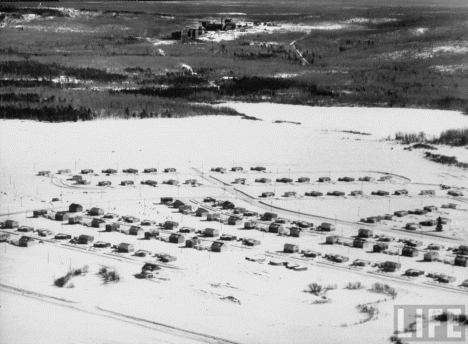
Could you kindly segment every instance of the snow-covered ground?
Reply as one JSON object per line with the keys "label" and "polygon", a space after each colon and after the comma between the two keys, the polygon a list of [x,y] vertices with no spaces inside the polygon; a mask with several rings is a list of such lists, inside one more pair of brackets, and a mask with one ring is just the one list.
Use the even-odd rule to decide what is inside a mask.
{"label": "snow-covered ground", "polygon": [[[121,343],[132,341],[143,343],[237,342],[242,343],[310,343],[311,338],[318,342],[337,343],[345,339],[351,343],[386,343],[393,332],[393,305],[398,304],[458,304],[466,296],[458,286],[467,276],[467,269],[439,262],[425,263],[418,258],[398,257],[340,245],[322,245],[325,235],[308,230],[300,239],[254,230],[247,231],[217,222],[207,222],[159,204],[160,196],[199,200],[206,196],[231,200],[237,205],[263,213],[266,209],[254,199],[233,192],[229,184],[236,178],[245,177],[248,185],[235,187],[255,198],[263,191],[298,191],[301,196],[307,191],[335,189],[364,191],[408,189],[411,197],[377,199],[373,197],[362,200],[353,197],[325,200],[272,200],[273,206],[355,222],[360,217],[451,202],[460,204],[460,210],[439,210],[439,214],[452,220],[446,227],[446,239],[391,229],[395,225],[402,226],[405,219],[375,229],[376,233],[423,240],[425,246],[432,242],[441,242],[447,247],[455,247],[462,243],[449,237],[466,237],[468,179],[467,172],[423,160],[421,151],[404,151],[402,146],[385,139],[398,131],[437,134],[446,129],[468,127],[468,117],[456,112],[402,109],[324,108],[270,104],[228,103],[240,112],[263,119],[259,122],[224,116],[175,119],[111,120],[57,124],[15,120],[2,121],[0,127],[0,211],[3,221],[8,217],[26,225],[74,235],[88,234],[114,245],[127,241],[152,252],[152,257],[143,258],[101,250],[49,242],[26,248],[0,243],[0,314],[3,343],[32,342]],[[261,240],[261,246],[250,248],[231,241],[227,252],[218,253],[188,249],[160,240],[141,240],[134,236],[40,218],[31,218],[31,209],[49,208],[66,209],[71,202],[82,203],[84,207],[101,206],[107,211],[162,222],[170,218],[200,231],[209,226],[224,233]],[[402,262],[402,271],[385,278],[365,271],[354,271],[346,264],[341,268],[278,253],[285,243],[297,243],[301,248],[326,253],[336,253],[373,262],[390,260]],[[166,268],[153,281],[134,278],[145,261],[155,261],[154,254],[163,252],[177,256],[176,269]],[[408,268],[446,273],[458,279],[449,286],[458,292],[428,286],[426,277],[417,278],[414,284],[399,275]],[[380,176],[386,173],[397,174],[389,182],[316,184],[317,176],[343,177]],[[281,267],[246,261],[245,256],[285,259],[309,266],[307,271],[298,272]],[[90,266],[89,274],[73,278],[74,288],[56,288],[52,280],[66,273],[70,267],[77,267]],[[337,284],[337,289],[328,292],[329,304],[313,304],[319,297],[304,292],[308,283]],[[257,184],[253,180],[264,176],[273,180],[280,177],[311,177],[310,185]],[[123,280],[116,285],[103,285],[96,273],[101,266],[117,268]],[[378,304],[378,319],[355,325],[366,317],[355,306],[386,299]],[[374,282],[386,283],[398,289],[396,300],[367,290]],[[81,187],[66,179],[85,168],[94,168],[95,174],[83,176],[92,183]],[[436,187],[441,183],[463,190],[466,196],[455,200],[446,198],[446,192]],[[164,180],[173,179],[183,182],[193,177],[202,184],[196,187],[160,185]],[[336,233],[350,239],[357,234],[358,226],[339,224]],[[159,173],[131,175],[120,172],[129,167],[140,169],[155,167]],[[468,161],[465,148],[442,147],[439,152],[453,152],[462,161]],[[242,166],[247,171],[219,174],[209,170],[218,167]],[[34,176],[40,170],[56,171],[67,168],[72,170],[72,175]],[[360,290],[346,290],[345,284],[361,281],[367,288]],[[437,189],[435,198],[417,196],[422,189]],[[300,214],[279,213],[283,216],[320,223]],[[158,180],[158,187],[141,186],[140,182],[147,179]],[[118,175],[106,176],[100,172],[107,168],[119,169]],[[99,180],[112,180],[112,187],[101,188],[96,185]],[[266,166],[266,173],[250,172],[249,166]],[[38,293],[27,298],[10,287]],[[442,250],[441,260],[454,259],[451,252]],[[160,173],[166,167],[177,167],[178,173]],[[123,180],[135,180],[135,186],[117,185]],[[25,332],[19,329],[20,321],[31,324]],[[276,120],[296,121],[303,124],[271,123]],[[372,135],[357,135],[344,130],[366,132]],[[392,249],[401,249],[402,243],[391,243]],[[170,232],[162,232],[161,236],[166,239]],[[212,244],[207,238],[202,245]]]}

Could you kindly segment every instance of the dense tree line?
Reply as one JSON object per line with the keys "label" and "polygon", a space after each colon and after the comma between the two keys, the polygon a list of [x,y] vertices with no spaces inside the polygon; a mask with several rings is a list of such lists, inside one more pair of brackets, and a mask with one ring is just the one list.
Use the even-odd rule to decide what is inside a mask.
{"label": "dense tree line", "polygon": [[[68,14],[65,13],[57,9],[44,7],[45,8],[39,7],[33,7],[27,8],[29,7],[18,8],[11,6],[0,6],[0,12],[7,13],[30,14],[34,14],[45,17],[53,16],[60,17],[68,17]],[[55,1],[53,0],[47,0],[50,1]]]}
{"label": "dense tree line", "polygon": [[430,152],[425,152],[425,158],[431,161],[442,164],[454,166],[462,168],[468,168],[468,163],[461,162],[454,156],[448,156],[439,154],[435,154]]}
{"label": "dense tree line", "polygon": [[58,77],[64,75],[70,77],[74,77],[78,79],[91,80],[105,82],[116,82],[125,80],[127,76],[121,74],[109,73],[99,69],[87,67],[87,68],[70,67],[62,66],[56,63],[48,64],[27,60],[29,61],[6,61],[0,62],[0,74],[7,75],[17,75],[28,76],[34,78],[46,78],[50,79],[53,77]]}
{"label": "dense tree line", "polygon": [[77,109],[72,107],[71,105],[65,106],[58,106],[54,107],[50,106],[46,106],[34,108],[29,106],[21,107],[7,105],[5,106],[0,106],[0,118],[7,119],[16,119],[33,120],[49,122],[83,121],[95,119],[94,113],[88,108],[81,107]]}
{"label": "dense tree line", "polygon": [[13,93],[12,92],[8,93],[0,94],[0,101],[9,102],[14,102],[45,103],[54,102],[56,99],[55,95],[47,98],[42,98],[39,94],[35,93]]}
{"label": "dense tree line", "polygon": [[442,132],[439,137],[436,137],[429,139],[424,132],[414,133],[409,133],[397,132],[395,135],[395,139],[405,144],[418,143],[422,143],[443,144],[453,146],[464,146],[468,145],[468,128],[464,128],[460,129],[450,129]]}

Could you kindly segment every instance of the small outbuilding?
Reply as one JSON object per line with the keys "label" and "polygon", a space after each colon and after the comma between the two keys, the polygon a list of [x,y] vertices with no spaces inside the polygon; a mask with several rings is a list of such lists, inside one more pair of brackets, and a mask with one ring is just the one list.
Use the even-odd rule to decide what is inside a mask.
{"label": "small outbuilding", "polygon": [[424,255],[424,261],[429,262],[437,261],[439,258],[439,252],[435,251],[429,251],[431,252],[426,252]]}
{"label": "small outbuilding", "polygon": [[127,243],[120,243],[117,248],[118,252],[128,253],[136,251],[135,250],[135,248],[133,244]]}
{"label": "small outbuilding", "polygon": [[372,229],[368,229],[361,228],[358,232],[358,237],[363,238],[372,238],[373,236],[373,231]]}
{"label": "small outbuilding", "polygon": [[19,226],[19,222],[15,220],[11,220],[9,219],[4,222],[4,228],[8,229],[12,229],[20,227]]}
{"label": "small outbuilding", "polygon": [[212,243],[211,247],[211,251],[216,252],[224,252],[228,250],[228,246],[225,242],[221,241],[216,241]]}
{"label": "small outbuilding", "polygon": [[68,221],[70,216],[71,215],[67,212],[63,211],[58,211],[60,212],[55,213],[55,220],[58,221]]}
{"label": "small outbuilding", "polygon": [[411,257],[417,257],[419,254],[419,252],[417,248],[408,246],[405,246],[402,250],[401,254],[402,256]]}
{"label": "small outbuilding", "polygon": [[285,232],[285,228],[283,224],[277,223],[276,222],[269,225],[268,230],[271,233],[276,233],[280,234]]}
{"label": "small outbuilding", "polygon": [[221,234],[220,233],[218,229],[210,228],[206,228],[204,231],[204,235],[207,237],[217,237]]}
{"label": "small outbuilding", "polygon": [[81,244],[92,244],[94,241],[94,237],[89,235],[83,235],[85,234],[78,236],[78,243]]}
{"label": "small outbuilding", "polygon": [[36,240],[30,237],[26,236],[22,236],[19,240],[19,246],[22,247],[30,247],[36,244]]}
{"label": "small outbuilding", "polygon": [[293,244],[288,243],[284,244],[284,250],[282,250],[286,253],[298,253],[299,251],[299,246],[297,244]]}
{"label": "small outbuilding", "polygon": [[180,244],[185,242],[185,237],[181,234],[175,233],[171,233],[171,235],[169,237],[169,242],[171,243]]}
{"label": "small outbuilding", "polygon": [[96,207],[92,207],[89,211],[89,215],[94,216],[100,216],[104,215],[104,209]]}
{"label": "small outbuilding", "polygon": [[325,231],[330,232],[337,230],[336,229],[335,225],[330,223],[324,222],[318,227],[321,231]]}

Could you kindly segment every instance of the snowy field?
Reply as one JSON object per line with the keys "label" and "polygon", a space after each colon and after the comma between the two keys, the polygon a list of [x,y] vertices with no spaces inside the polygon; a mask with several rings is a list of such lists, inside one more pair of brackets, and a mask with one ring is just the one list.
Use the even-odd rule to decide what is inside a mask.
{"label": "snowy field", "polygon": [[[393,332],[393,306],[397,304],[466,304],[466,292],[459,285],[468,278],[467,268],[444,264],[443,260],[453,260],[453,253],[442,249],[439,261],[428,263],[421,260],[427,244],[440,242],[447,247],[454,247],[467,242],[468,177],[466,172],[424,160],[422,151],[403,151],[404,147],[386,139],[398,131],[437,134],[446,129],[468,127],[468,117],[456,112],[402,109],[316,108],[284,105],[231,103],[227,105],[264,121],[252,121],[223,116],[176,119],[117,120],[53,124],[14,120],[0,122],[0,211],[3,221],[8,218],[18,220],[22,224],[77,236],[85,233],[113,245],[126,242],[151,252],[151,256],[143,258],[90,247],[49,241],[27,248],[0,243],[0,314],[3,343],[129,343],[311,343],[337,343],[345,339],[351,343],[387,343]],[[279,214],[292,220],[303,219],[318,225],[322,222],[312,216],[317,215],[355,222],[361,217],[452,202],[460,205],[458,210],[439,209],[437,214],[395,220],[375,228],[375,233],[422,240],[424,248],[416,258],[394,256],[341,245],[323,245],[325,235],[312,231],[295,238],[213,222],[207,222],[160,204],[160,197],[170,196],[188,201],[196,208],[204,196],[230,200],[238,205],[263,214],[269,207],[258,203],[260,192],[275,190],[280,197],[285,191],[298,191],[300,199],[274,198],[270,205],[286,208]],[[41,218],[32,218],[32,209],[66,210],[73,201],[85,207],[99,206],[110,212],[163,222],[169,218],[200,231],[210,226],[223,233],[260,240],[262,245],[251,248],[232,241],[223,253],[183,248],[183,244],[166,243],[170,231],[161,231],[162,240],[143,240],[135,236]],[[451,219],[441,238],[391,229],[407,220],[433,218],[438,214]],[[305,191],[361,190],[368,194],[375,190],[409,189],[410,197],[356,197],[305,199]],[[286,255],[281,253],[284,243],[296,243],[303,249],[349,256],[350,263],[330,266],[322,259],[301,259],[298,254]],[[134,278],[146,261],[155,262],[155,253],[167,253],[177,257],[177,261],[165,266],[154,279],[144,280]],[[393,261],[402,263],[401,271],[385,276],[375,274],[376,268],[350,269],[349,264],[357,258],[372,262]],[[456,276],[457,281],[442,288],[424,276],[411,280],[401,275],[409,267]],[[316,184],[318,176],[344,177],[381,176],[387,173],[396,174],[389,182]],[[57,288],[52,282],[72,268],[90,266],[89,274],[72,278],[74,288]],[[321,297],[303,291],[312,282],[338,286],[326,294],[330,302],[320,304]],[[103,266],[117,269],[122,278],[121,283],[104,285],[96,273]],[[257,184],[254,179],[290,177],[296,180],[302,176],[312,178],[309,184]],[[386,283],[397,289],[398,297],[394,299],[368,290],[374,282]],[[272,259],[281,259],[307,266],[309,270],[301,272],[267,264]],[[338,223],[336,233],[350,240],[356,235],[359,225]],[[371,302],[380,309],[377,318],[361,323],[367,317],[356,306]],[[85,176],[90,185],[78,185],[66,179],[86,168],[94,169],[95,173]],[[464,197],[450,198],[438,186],[442,183],[464,192]],[[442,147],[441,151],[452,152],[462,161],[468,162],[467,149]],[[246,172],[215,173],[210,168],[242,166]],[[345,290],[346,283],[359,281],[367,287],[360,290]],[[436,189],[436,197],[422,197],[417,194],[423,189]],[[107,176],[100,171],[109,168],[119,169],[118,175]],[[120,172],[127,168],[138,168],[141,172],[134,176]],[[248,262],[246,256],[264,257],[266,263]],[[250,166],[266,166],[266,173],[250,172]],[[183,185],[183,181],[195,178],[200,183],[197,187]],[[243,177],[247,178],[247,185],[232,185],[232,180]],[[140,170],[151,167],[158,168],[158,173],[144,175]],[[181,187],[160,184],[170,179],[179,180]],[[112,180],[112,186],[103,188],[96,185],[101,180]],[[52,170],[53,177],[35,176],[41,170]],[[140,185],[146,179],[156,180],[159,186]],[[119,186],[122,180],[134,180],[135,186]],[[161,173],[167,167],[177,167],[177,173]],[[58,169],[72,170],[71,175],[57,175]],[[296,121],[303,124],[271,123],[276,120]],[[389,247],[394,250],[402,249],[402,244],[395,241]],[[365,136],[344,132],[350,130],[371,133]],[[213,240],[206,238],[201,245],[210,246]],[[20,233],[9,231],[16,240]],[[27,321],[27,331],[19,327]],[[287,212],[300,210],[302,215]],[[236,193],[234,187],[246,194]]]}

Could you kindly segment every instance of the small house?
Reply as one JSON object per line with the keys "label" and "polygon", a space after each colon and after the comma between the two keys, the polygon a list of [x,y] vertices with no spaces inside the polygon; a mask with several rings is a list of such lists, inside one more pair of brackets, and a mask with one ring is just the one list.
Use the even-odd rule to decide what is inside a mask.
{"label": "small house", "polygon": [[163,181],[163,185],[164,184],[170,185],[177,186],[179,185],[179,181],[177,180],[171,179],[169,180]]}
{"label": "small house", "polygon": [[286,253],[298,253],[299,251],[299,246],[297,244],[293,244],[288,243],[284,244],[284,250],[282,250]]}
{"label": "small house", "polygon": [[454,197],[459,197],[463,196],[463,193],[461,191],[453,190],[449,190],[447,194]]}
{"label": "small house", "polygon": [[147,240],[149,240],[153,238],[157,238],[159,236],[159,232],[160,231],[156,230],[153,229],[149,231],[144,233],[144,238]]}
{"label": "small house", "polygon": [[92,169],[83,169],[82,171],[81,169],[81,174],[87,174],[94,173],[94,170]]}
{"label": "small house", "polygon": [[138,173],[138,170],[133,168],[127,168],[129,169],[125,169],[124,168],[123,173],[136,174]]}
{"label": "small house", "polygon": [[145,168],[143,171],[143,173],[153,173],[157,172],[157,169],[155,168]]}
{"label": "small house", "polygon": [[76,216],[70,216],[68,222],[70,224],[81,224],[83,220],[83,217],[78,215],[74,215]]}
{"label": "small house", "polygon": [[215,199],[211,197],[205,197],[203,200],[204,203],[211,203],[216,202],[216,199]]}
{"label": "small house", "polygon": [[224,201],[222,204],[222,208],[225,209],[233,209],[235,208],[235,204],[229,201]]}
{"label": "small house", "polygon": [[134,185],[134,181],[130,180],[124,180],[119,183],[123,186]]}
{"label": "small house", "polygon": [[405,275],[411,277],[418,277],[422,275],[424,275],[424,271],[415,269],[409,269],[405,271]]}
{"label": "small house", "polygon": [[106,231],[112,232],[113,231],[118,231],[120,228],[120,224],[118,223],[110,223],[112,224],[107,224],[105,227]]}
{"label": "small house", "polygon": [[361,177],[357,180],[361,181],[370,182],[374,182],[375,180],[375,178],[370,176],[363,176],[365,177]]}
{"label": "small house", "polygon": [[179,227],[179,223],[174,221],[165,221],[163,225],[163,228],[167,230],[174,230],[178,228]]}
{"label": "small house", "polygon": [[39,210],[34,210],[33,213],[33,217],[37,218],[43,216],[47,215],[47,211],[48,212],[46,209],[43,209]]}
{"label": "small house", "polygon": [[167,263],[172,262],[177,260],[177,257],[170,255],[166,254],[159,257],[159,258],[162,262]]}
{"label": "small house", "polygon": [[265,212],[263,216],[263,220],[267,221],[271,221],[277,218],[278,216],[278,214],[269,212]]}
{"label": "small house", "polygon": [[408,215],[409,214],[408,211],[400,210],[402,211],[396,211],[395,210],[394,215],[398,217],[403,217]]}
{"label": "small house", "polygon": [[373,246],[373,252],[379,253],[384,251],[388,249],[389,245],[385,243],[378,243]]}
{"label": "small house", "polygon": [[207,237],[218,237],[220,234],[218,229],[208,228],[207,227],[204,231],[204,235]]}
{"label": "small house", "polygon": [[332,196],[336,196],[338,197],[345,196],[345,192],[340,191],[336,190],[335,191],[331,191],[327,192],[327,195]]}
{"label": "small house", "polygon": [[174,173],[176,172],[176,168],[165,168],[164,171],[164,173]]}
{"label": "small house", "polygon": [[9,220],[9,219],[4,222],[4,228],[9,229],[18,228],[19,226],[19,222],[15,220]]}
{"label": "small house", "polygon": [[59,240],[66,240],[71,239],[72,236],[69,234],[59,233],[55,235],[54,239]]}
{"label": "small house", "polygon": [[454,264],[455,266],[468,267],[468,257],[458,255],[455,257]]}
{"label": "small house", "polygon": [[358,248],[366,249],[369,248],[370,244],[369,242],[368,242],[364,239],[363,239],[358,238],[353,241],[353,247]]}
{"label": "small house", "polygon": [[293,181],[293,179],[284,177],[276,179],[276,182],[287,183],[292,183]]}
{"label": "small house", "polygon": [[355,180],[355,178],[349,177],[341,177],[343,178],[338,178],[338,181],[349,182],[354,182]]}
{"label": "small house", "polygon": [[388,220],[393,220],[395,216],[396,215],[390,214],[384,214],[383,217],[383,219]]}
{"label": "small house", "polygon": [[439,253],[436,251],[429,251],[431,252],[426,252],[424,255],[424,261],[429,262],[437,261],[439,258]]}
{"label": "small house", "polygon": [[257,171],[261,172],[262,171],[266,171],[266,168],[264,167],[259,166],[255,167],[250,167],[250,170],[253,171]]}
{"label": "small house", "polygon": [[106,227],[106,223],[105,220],[96,218],[93,218],[91,222],[91,227],[96,228],[104,228]]}
{"label": "small house", "polygon": [[173,203],[173,207],[178,209],[179,207],[187,205],[186,204],[186,203],[180,200],[175,200]]}
{"label": "small house", "polygon": [[297,197],[297,193],[293,191],[288,191],[284,193],[284,197]]}
{"label": "small house", "polygon": [[419,224],[422,226],[435,226],[437,223],[437,221],[433,219],[429,220],[421,221]]}
{"label": "small house", "polygon": [[104,215],[104,209],[96,207],[92,207],[89,211],[89,215],[94,216],[100,216]]}
{"label": "small house", "polygon": [[307,192],[306,191],[305,196],[318,197],[323,196],[323,193],[322,192],[314,191],[309,191],[311,192]]}
{"label": "small house", "polygon": [[268,230],[271,233],[276,233],[280,234],[284,232],[285,232],[285,228],[282,224],[278,223],[273,223],[269,225]]}
{"label": "small house", "polygon": [[220,167],[214,167],[216,168],[211,168],[211,171],[214,172],[225,173],[227,172],[226,168]]}
{"label": "small house", "polygon": [[452,276],[443,275],[438,277],[438,281],[442,283],[451,283],[456,281],[456,277]]}
{"label": "small house", "polygon": [[186,180],[185,180],[184,184],[189,185],[196,185],[198,183],[197,179],[188,179]]}
{"label": "small house", "polygon": [[30,247],[36,244],[36,240],[30,237],[26,236],[22,236],[19,240],[19,246],[22,247]]}
{"label": "small house", "polygon": [[419,251],[415,247],[405,246],[402,250],[401,254],[402,256],[411,257],[416,257],[419,255]]}
{"label": "small house", "polygon": [[182,233],[192,233],[196,231],[195,228],[191,227],[183,227],[179,229],[179,232]]}
{"label": "small house", "polygon": [[361,238],[372,238],[373,236],[373,230],[369,229],[360,228],[358,232],[358,236]]}
{"label": "small house", "polygon": [[257,224],[257,222],[253,220],[249,220],[244,223],[244,229],[255,229]]}
{"label": "small house", "polygon": [[420,195],[426,195],[435,196],[435,190],[421,190],[419,194]]}
{"label": "small house", "polygon": [[457,209],[459,208],[459,204],[451,203],[447,203],[449,204],[444,204],[440,207],[444,208],[453,209]]}
{"label": "small house", "polygon": [[61,174],[70,174],[71,172],[71,170],[69,169],[61,169],[56,173]]}
{"label": "small house", "polygon": [[275,193],[273,192],[267,191],[269,192],[262,192],[261,196],[259,196],[265,198],[274,197],[275,195]]}
{"label": "small house", "polygon": [[359,190],[354,190],[356,191],[351,191],[350,194],[352,196],[363,196],[363,192]]}
{"label": "small house", "polygon": [[302,233],[303,233],[301,228],[297,227],[292,227],[294,228],[290,228],[290,236],[293,237],[300,237]]}
{"label": "small house", "polygon": [[350,260],[349,257],[340,255],[331,255],[330,258],[333,262],[338,263],[344,263],[349,261]]}
{"label": "small house", "polygon": [[58,221],[68,221],[70,216],[68,212],[62,211],[60,211],[55,214],[55,220]]}
{"label": "small house", "polygon": [[322,231],[329,231],[327,232],[335,231],[336,229],[335,225],[331,224],[332,223],[323,222],[318,228]]}
{"label": "small house", "polygon": [[224,252],[228,250],[228,247],[226,243],[221,241],[216,241],[212,243],[211,247],[211,251],[216,252]]}
{"label": "small house", "polygon": [[416,230],[418,229],[418,225],[416,223],[410,222],[412,223],[408,223],[405,225],[405,229],[408,230]]}
{"label": "small house", "polygon": [[171,243],[180,244],[185,242],[185,237],[181,234],[175,233],[171,233],[171,235],[169,237],[169,242]]}
{"label": "small house", "polygon": [[100,186],[110,186],[112,184],[111,181],[99,181],[97,185]]}
{"label": "small house", "polygon": [[168,204],[173,202],[174,201],[172,197],[161,197],[161,204]]}
{"label": "small house", "polygon": [[138,217],[132,216],[122,216],[123,221],[127,223],[136,223],[140,222],[140,219]]}
{"label": "small house", "polygon": [[372,195],[383,196],[388,196],[391,194],[387,191],[381,190],[377,190],[379,191],[375,191],[371,192]]}
{"label": "small house", "polygon": [[33,232],[34,230],[34,228],[30,226],[21,226],[16,230],[19,232]]}
{"label": "small house", "polygon": [[136,251],[135,250],[135,248],[133,244],[125,243],[120,243],[117,248],[118,252],[128,253]]}
{"label": "small house", "polygon": [[69,180],[75,181],[79,181],[83,180],[83,176],[79,175],[76,175],[72,176]]}
{"label": "small house", "polygon": [[48,171],[39,171],[37,175],[38,176],[50,176],[48,175],[52,172]]}
{"label": "small house", "polygon": [[145,257],[152,254],[151,253],[151,252],[147,250],[139,249],[141,250],[137,250],[134,254],[135,256],[140,257]]}
{"label": "small house", "polygon": [[107,168],[109,169],[102,170],[102,173],[109,174],[116,174],[118,171],[115,169]]}
{"label": "small house", "polygon": [[396,190],[394,191],[394,195],[408,195],[408,190],[404,189],[400,189],[402,190]]}
{"label": "small house", "polygon": [[414,214],[419,215],[423,215],[427,214],[427,210],[421,209],[415,209],[413,212]]}
{"label": "small house", "polygon": [[261,241],[255,239],[249,238],[244,238],[243,241],[242,241],[244,245],[249,246],[259,246],[261,243]]}
{"label": "small house", "polygon": [[242,218],[241,218],[237,216],[230,216],[228,219],[228,225],[241,226],[242,224]]}
{"label": "small house", "polygon": [[200,208],[197,209],[195,213],[197,217],[199,217],[206,218],[209,213],[210,212],[206,209],[200,207]]}
{"label": "small house", "polygon": [[190,248],[194,248],[195,246],[199,246],[201,243],[201,239],[197,238],[193,238],[191,239],[187,239],[185,243],[186,247]]}
{"label": "small house", "polygon": [[243,167],[235,166],[237,167],[233,167],[232,166],[231,171],[236,172],[238,172],[243,171]]}
{"label": "small house", "polygon": [[240,184],[244,185],[246,182],[246,178],[236,178],[233,182],[233,184]]}
{"label": "small house", "polygon": [[95,243],[94,244],[93,246],[97,248],[106,248],[111,247],[111,243],[107,242],[99,241]]}
{"label": "small house", "polygon": [[185,214],[192,212],[192,206],[187,204],[187,205],[180,206],[178,209],[179,212]]}
{"label": "small house", "polygon": [[276,218],[274,222],[277,223],[284,224],[288,224],[290,222],[289,219],[283,218],[277,217],[279,218]]}
{"label": "small house", "polygon": [[209,221],[219,221],[221,218],[221,214],[217,213],[209,213],[208,215],[207,213],[206,220]]}
{"label": "small house", "polygon": [[306,177],[302,177],[298,178],[297,182],[302,183],[308,183],[310,182],[310,178]]}
{"label": "small house", "polygon": [[152,263],[145,263],[143,267],[142,268],[142,273],[147,272],[145,271],[152,272],[162,269],[161,268],[159,265]]}
{"label": "small house", "polygon": [[381,263],[381,267],[384,271],[389,272],[394,272],[400,269],[401,269],[401,263],[394,262],[390,261],[387,261],[382,264]]}
{"label": "small house", "polygon": [[468,255],[468,245],[460,245],[458,249],[458,253],[464,255]]}
{"label": "small house", "polygon": [[263,178],[265,177],[261,178],[255,179],[255,182],[260,183],[268,184],[272,182],[271,179],[267,178]]}
{"label": "small house", "polygon": [[153,180],[145,180],[141,181],[141,184],[146,185],[153,186],[151,187],[156,187],[158,183],[157,181]]}
{"label": "small house", "polygon": [[438,208],[436,206],[432,205],[430,206],[425,206],[423,209],[429,212],[433,212],[437,211]]}
{"label": "small house", "polygon": [[227,241],[235,241],[237,240],[237,236],[226,234],[222,234],[220,238],[220,240]]}
{"label": "small house", "polygon": [[81,212],[83,211],[83,206],[79,204],[73,203],[71,204],[70,204],[69,208],[69,212],[74,212],[72,213]]}
{"label": "small house", "polygon": [[339,240],[339,236],[337,235],[334,235],[326,237],[326,244],[332,245],[337,244]]}
{"label": "small house", "polygon": [[331,178],[327,177],[320,177],[318,180],[318,182],[331,182]]}
{"label": "small house", "polygon": [[78,236],[78,243],[81,244],[92,244],[94,241],[94,237],[89,235],[83,235],[85,234]]}
{"label": "small house", "polygon": [[131,226],[129,230],[129,235],[142,236],[144,232],[144,229],[142,227],[138,226]]}
{"label": "small house", "polygon": [[156,221],[152,220],[144,220],[140,222],[141,226],[154,226],[156,225]]}

